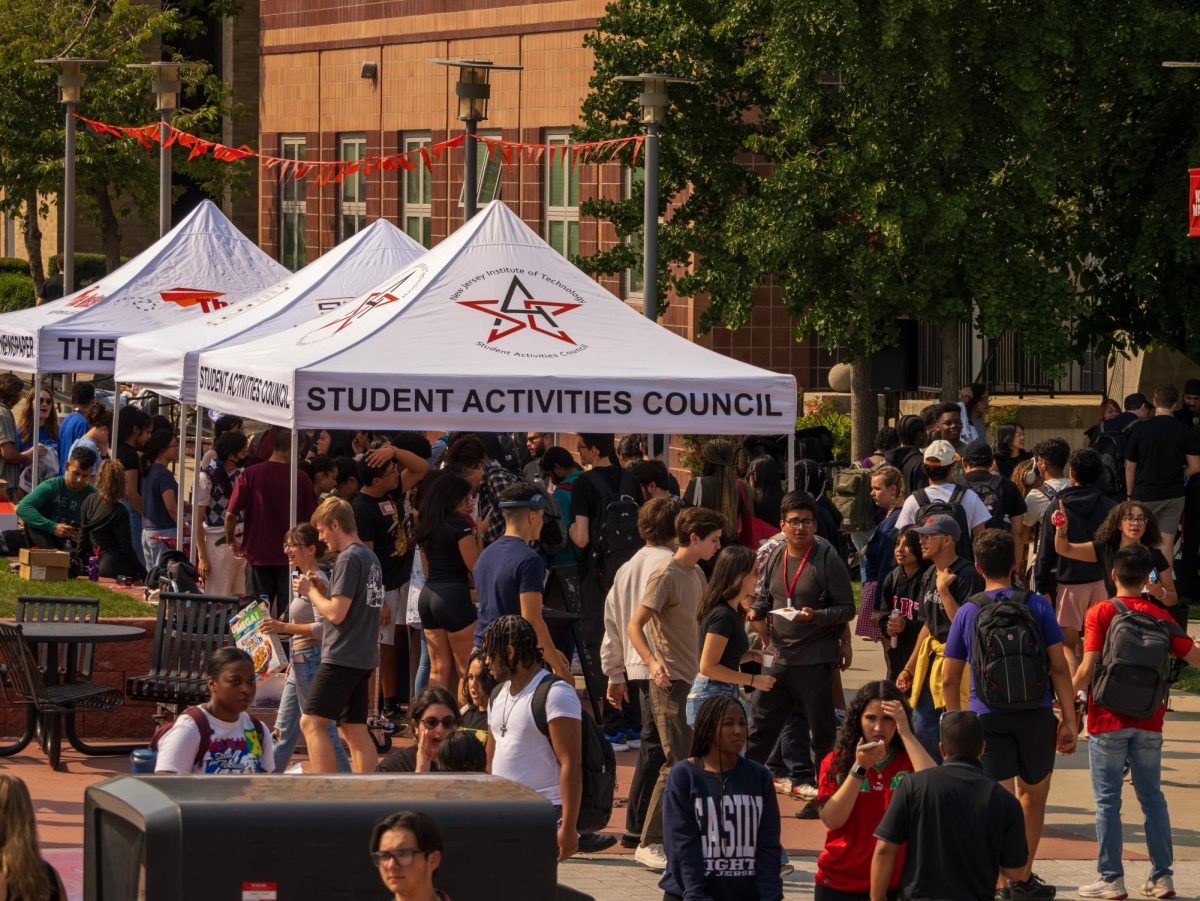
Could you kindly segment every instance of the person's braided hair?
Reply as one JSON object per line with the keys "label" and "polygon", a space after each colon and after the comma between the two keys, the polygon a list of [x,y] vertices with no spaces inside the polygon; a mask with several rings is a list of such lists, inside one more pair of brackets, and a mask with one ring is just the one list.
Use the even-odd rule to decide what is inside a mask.
{"label": "person's braided hair", "polygon": [[[863,685],[848,706],[845,719],[838,733],[832,754],[831,775],[835,777],[845,777],[854,763],[858,744],[863,738],[861,719],[864,711],[870,702],[888,700],[900,702],[911,725],[912,715],[907,698],[892,682],[885,680],[876,680]],[[905,749],[898,729],[891,742],[891,749],[897,753]]]}
{"label": "person's braided hair", "polygon": [[737,699],[730,695],[724,693],[711,696],[703,701],[697,713],[693,731],[693,738],[689,756],[698,760],[710,751],[714,743],[727,707],[733,705],[744,711]]}
{"label": "person's braided hair", "polygon": [[519,615],[504,615],[493,621],[485,631],[482,644],[483,653],[488,660],[502,662],[504,672],[513,673],[521,666],[539,668],[545,666],[542,651],[538,646],[537,635],[532,625]]}

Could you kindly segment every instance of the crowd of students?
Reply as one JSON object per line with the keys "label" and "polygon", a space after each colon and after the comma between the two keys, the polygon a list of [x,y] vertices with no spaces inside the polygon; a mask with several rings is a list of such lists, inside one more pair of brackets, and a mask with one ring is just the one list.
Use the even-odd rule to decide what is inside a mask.
{"label": "crowd of students", "polygon": [[[817,898],[957,897],[1051,898],[1034,866],[1056,754],[1073,752],[1079,739],[1076,706],[1084,703],[1100,846],[1097,882],[1080,888],[1082,898],[1125,898],[1119,818],[1123,769],[1130,768],[1146,818],[1151,868],[1142,890],[1149,898],[1173,896],[1170,827],[1159,779],[1169,657],[1200,660],[1185,632],[1187,593],[1197,581],[1196,545],[1175,546],[1180,523],[1200,519],[1200,382],[1188,384],[1183,411],[1171,386],[1126,400],[1127,415],[1106,405],[1085,449],[1054,437],[1025,452],[1023,428],[1010,423],[988,444],[983,432],[986,391],[884,428],[863,467],[871,522],[847,536],[825,468],[808,459],[796,464],[797,490],[785,493],[780,463],[769,454],[747,460],[729,440],[709,441],[686,492],[633,435],[580,434],[573,453],[530,430],[524,451],[509,435],[320,432],[296,436],[303,459],[291,486],[291,432],[274,426],[251,439],[226,416],[197,480],[199,576],[210,592],[264,597],[273,612],[267,628],[291,641],[291,667],[274,730],[247,715],[254,691],[250,660],[234,648],[215,653],[208,662],[211,698],[156,738],[159,772],[232,773],[285,772],[301,734],[308,750],[305,772],[487,771],[527,785],[556,807],[559,859],[612,845],[594,743],[638,751],[620,842],[661,877],[666,897],[779,898],[789,864],[780,844],[780,796],[829,829],[816,880]],[[18,508],[31,533],[67,540],[77,510],[106,570],[154,561],[173,532],[177,483],[166,465],[178,455],[174,435],[131,408],[123,417],[113,460],[96,463],[109,452],[103,426],[84,428],[66,457],[64,476],[41,484]],[[879,642],[878,673],[848,704],[840,678],[853,658],[853,633]],[[603,704],[594,726],[574,689],[572,661]],[[405,732],[412,742],[379,759],[369,729]],[[857,556],[862,603],[855,605],[850,554]],[[942,816],[943,841],[922,842]],[[294,486],[300,522],[287,516]],[[9,458],[0,411],[0,453]],[[578,629],[560,627],[578,609]]]}

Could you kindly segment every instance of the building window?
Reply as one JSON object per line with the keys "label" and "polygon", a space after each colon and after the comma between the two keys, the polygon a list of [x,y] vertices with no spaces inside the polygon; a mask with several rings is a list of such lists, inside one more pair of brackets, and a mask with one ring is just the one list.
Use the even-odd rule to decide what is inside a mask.
{"label": "building window", "polygon": [[548,152],[546,156],[546,171],[544,181],[546,190],[544,235],[548,243],[569,259],[579,254],[579,178],[578,167],[571,165],[570,152],[565,149],[569,144],[569,132],[547,132],[546,143],[552,147],[564,149],[560,152],[556,152],[552,161]]}
{"label": "building window", "polygon": [[[644,246],[644,228],[640,228],[625,237],[626,242],[633,245],[639,253],[639,261],[637,265],[624,271],[624,280],[625,296],[627,300],[644,301],[644,278],[645,272],[644,261],[640,255],[641,251]],[[640,166],[634,169],[622,168],[623,199],[629,200],[633,195],[635,186],[644,185],[645,175],[645,168]]]}
{"label": "building window", "polygon": [[[305,230],[306,210],[306,182],[302,179],[288,178],[282,181],[280,188],[280,232],[281,263],[293,272],[307,265]],[[281,140],[280,156],[287,160],[303,161],[306,157],[306,142],[304,137],[284,136]]]}
{"label": "building window", "polygon": [[[410,171],[402,171],[402,187],[403,205],[402,218],[404,231],[413,239],[427,248],[431,247],[432,195],[432,175],[421,162],[416,162],[415,168]],[[410,134],[402,137],[402,148],[405,153],[418,153],[422,147],[428,148],[432,142],[429,134]]]}
{"label": "building window", "polygon": [[[347,239],[366,227],[366,175],[360,171],[352,175],[343,176],[340,187],[338,225],[338,242]],[[366,138],[364,134],[342,135],[339,140],[339,162],[356,162],[366,157]]]}
{"label": "building window", "polygon": [[[501,177],[503,165],[502,159],[494,159],[485,143],[479,141],[477,149],[477,208],[482,206],[500,197]],[[498,131],[479,132],[482,137],[500,139],[502,134]],[[465,194],[460,188],[459,207],[464,207]]]}

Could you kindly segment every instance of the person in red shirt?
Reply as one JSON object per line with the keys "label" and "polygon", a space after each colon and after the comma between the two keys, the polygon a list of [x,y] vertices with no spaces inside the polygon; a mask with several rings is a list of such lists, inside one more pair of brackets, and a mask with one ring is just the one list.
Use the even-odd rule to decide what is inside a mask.
{"label": "person in red shirt", "polygon": [[[823,850],[819,856],[815,884],[815,901],[869,901],[871,865],[876,841],[874,835],[895,790],[906,775],[937,765],[912,731],[909,707],[903,694],[889,681],[872,681],[861,688],[851,704],[833,750],[826,757],[821,765],[817,801],[822,822],[829,828]],[[901,852],[888,887],[888,899],[896,898],[904,859]]]}
{"label": "person in red shirt", "polygon": [[[1137,718],[1105,708],[1096,700],[1093,678],[1101,661],[1109,630],[1120,610],[1115,602],[1101,602],[1090,607],[1085,619],[1083,660],[1073,679],[1074,690],[1088,689],[1089,764],[1095,799],[1099,881],[1078,888],[1080,898],[1127,899],[1123,870],[1121,810],[1124,766],[1128,765],[1145,820],[1144,827],[1151,869],[1141,893],[1150,898],[1169,898],[1175,895],[1172,878],[1173,852],[1169,812],[1160,783],[1165,702],[1149,718]],[[1117,588],[1117,601],[1127,609],[1169,622],[1171,654],[1200,667],[1200,648],[1173,623],[1170,612],[1151,598],[1163,588],[1150,580],[1153,564],[1151,549],[1134,543],[1118,550],[1112,575]]]}

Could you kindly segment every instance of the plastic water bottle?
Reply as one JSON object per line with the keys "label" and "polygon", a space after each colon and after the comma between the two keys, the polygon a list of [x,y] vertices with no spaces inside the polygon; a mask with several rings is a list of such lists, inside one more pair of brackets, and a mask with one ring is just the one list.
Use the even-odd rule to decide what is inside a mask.
{"label": "plastic water bottle", "polygon": [[99,559],[98,555],[93,555],[89,558],[88,569],[88,577],[90,581],[97,582],[99,578]]}
{"label": "plastic water bottle", "polygon": [[153,774],[155,769],[156,759],[156,752],[147,748],[143,749],[136,749],[131,754],[131,774]]}
{"label": "plastic water bottle", "polygon": [[[889,616],[889,621],[901,618],[902,614],[898,608],[893,608]],[[892,635],[890,639],[890,647],[893,649],[897,648],[898,644],[898,635]]]}

